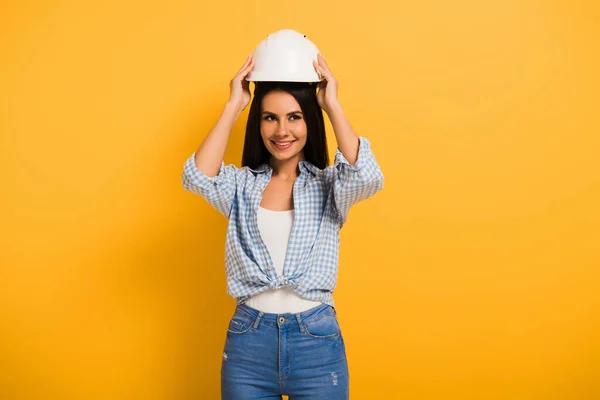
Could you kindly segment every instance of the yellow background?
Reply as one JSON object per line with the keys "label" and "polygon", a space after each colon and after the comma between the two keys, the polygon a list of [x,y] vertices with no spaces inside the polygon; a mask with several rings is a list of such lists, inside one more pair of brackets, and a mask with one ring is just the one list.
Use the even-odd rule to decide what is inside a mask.
{"label": "yellow background", "polygon": [[[226,220],[199,197],[183,190],[180,179],[183,164],[213,125],[229,95],[229,80],[266,34],[287,27],[304,33],[321,49],[340,84],[339,97],[357,133],[369,138],[385,176],[384,190],[353,208],[341,235],[340,276],[334,296],[347,347],[353,399],[600,399],[600,174],[599,69],[600,7],[593,1],[474,0],[401,2],[321,1],[98,1],[47,1],[4,1],[0,15],[0,166],[2,170],[0,280],[0,399],[218,399],[219,373],[227,324],[236,303],[226,293],[223,261]],[[224,161],[240,165],[246,111],[235,125]],[[331,156],[336,146],[333,130],[327,125]]]}

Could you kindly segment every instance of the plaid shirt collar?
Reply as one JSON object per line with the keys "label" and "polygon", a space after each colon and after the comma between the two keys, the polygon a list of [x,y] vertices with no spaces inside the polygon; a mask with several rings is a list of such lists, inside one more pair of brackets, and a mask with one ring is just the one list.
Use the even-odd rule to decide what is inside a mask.
{"label": "plaid shirt collar", "polygon": [[[311,163],[307,161],[300,161],[299,163],[301,171],[303,170],[307,172],[311,173],[315,175],[322,169],[320,169]],[[250,170],[254,172],[259,173],[271,172],[273,170],[272,169],[269,164],[264,163],[266,164],[262,164],[255,169],[249,167]]]}

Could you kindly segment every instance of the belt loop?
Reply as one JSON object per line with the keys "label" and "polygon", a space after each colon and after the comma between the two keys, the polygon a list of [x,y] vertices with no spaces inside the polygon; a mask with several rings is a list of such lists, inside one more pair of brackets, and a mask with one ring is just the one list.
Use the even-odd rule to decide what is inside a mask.
{"label": "belt loop", "polygon": [[300,316],[300,313],[296,313],[295,315],[299,326],[300,331],[301,331],[304,335],[305,331],[304,325]]}
{"label": "belt loop", "polygon": [[258,326],[259,322],[261,318],[264,314],[264,312],[260,311],[259,312],[252,326],[253,330],[256,330]]}

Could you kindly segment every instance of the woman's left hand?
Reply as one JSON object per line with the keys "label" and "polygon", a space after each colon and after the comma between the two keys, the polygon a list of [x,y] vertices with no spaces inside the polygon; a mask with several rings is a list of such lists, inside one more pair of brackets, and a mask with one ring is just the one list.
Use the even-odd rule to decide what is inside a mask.
{"label": "woman's left hand", "polygon": [[328,66],[324,57],[318,53],[317,58],[318,62],[313,60],[313,64],[317,72],[322,79],[318,84],[319,91],[317,93],[317,100],[320,106],[325,112],[329,114],[332,107],[338,105],[337,90],[338,92],[338,83]]}

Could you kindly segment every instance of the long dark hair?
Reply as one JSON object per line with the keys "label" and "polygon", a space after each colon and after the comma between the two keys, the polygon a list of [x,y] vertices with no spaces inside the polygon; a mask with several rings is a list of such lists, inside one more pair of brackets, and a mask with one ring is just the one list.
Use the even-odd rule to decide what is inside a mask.
{"label": "long dark hair", "polygon": [[305,159],[320,169],[325,169],[329,164],[329,156],[327,146],[323,112],[317,101],[316,94],[316,84],[300,82],[255,82],[254,96],[250,108],[247,123],[242,159],[242,165],[255,169],[264,164],[268,164],[271,155],[265,146],[260,131],[262,101],[266,94],[274,90],[284,91],[292,95],[301,107],[307,128],[307,139],[303,150]]}

